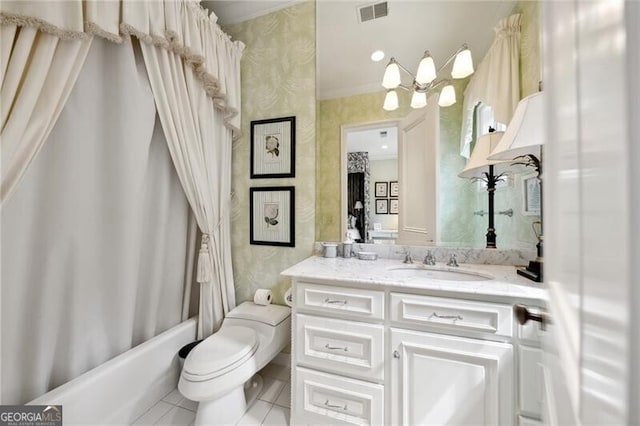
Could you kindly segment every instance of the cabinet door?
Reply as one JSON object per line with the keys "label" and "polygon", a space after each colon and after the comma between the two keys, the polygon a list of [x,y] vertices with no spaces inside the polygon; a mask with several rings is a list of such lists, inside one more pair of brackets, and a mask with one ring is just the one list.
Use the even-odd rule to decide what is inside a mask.
{"label": "cabinet door", "polygon": [[391,365],[391,423],[399,425],[443,424],[450,425],[491,425],[498,424],[509,425],[515,423],[513,381],[513,347],[508,344],[396,329],[391,328],[391,354],[389,358]]}

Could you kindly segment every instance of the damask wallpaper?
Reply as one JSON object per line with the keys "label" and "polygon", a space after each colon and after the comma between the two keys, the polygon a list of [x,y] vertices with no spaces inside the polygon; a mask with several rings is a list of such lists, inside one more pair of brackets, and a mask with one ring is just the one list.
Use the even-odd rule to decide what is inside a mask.
{"label": "damask wallpaper", "polygon": [[[276,12],[223,28],[232,37],[245,43],[246,47],[241,64],[242,84],[242,137],[234,142],[232,174],[232,243],[234,275],[237,301],[251,300],[257,288],[272,288],[275,303],[284,303],[283,294],[290,285],[288,280],[280,276],[281,271],[311,255],[315,238],[316,136],[315,2],[304,2]],[[295,185],[296,247],[292,248],[249,245],[249,188],[253,186],[280,186]],[[285,179],[249,179],[250,143],[250,120],[296,116],[296,177]]]}

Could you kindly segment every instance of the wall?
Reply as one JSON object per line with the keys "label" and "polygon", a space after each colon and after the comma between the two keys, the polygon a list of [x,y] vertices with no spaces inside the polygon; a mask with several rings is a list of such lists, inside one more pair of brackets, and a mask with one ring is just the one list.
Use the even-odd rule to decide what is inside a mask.
{"label": "wall", "polygon": [[[276,303],[283,303],[283,295],[290,283],[279,275],[281,271],[311,255],[315,238],[316,140],[315,2],[305,2],[276,12],[223,28],[227,33],[246,44],[241,66],[242,80],[242,137],[234,142],[232,174],[232,245],[234,276],[237,302],[253,299],[253,294],[257,288],[272,288]],[[250,120],[296,115],[296,177],[289,179],[249,179],[250,143]],[[295,199],[296,230],[294,248],[249,245],[249,188],[256,186],[279,186],[294,185],[296,190]]]}
{"label": "wall", "polygon": [[375,182],[378,181],[389,182],[398,180],[398,163],[397,159],[387,159],[385,160],[371,160],[370,163],[371,178],[370,183],[370,194],[371,194],[369,202],[370,210],[370,225],[372,230],[374,222],[381,223],[383,229],[389,229],[398,230],[398,214],[375,214]]}

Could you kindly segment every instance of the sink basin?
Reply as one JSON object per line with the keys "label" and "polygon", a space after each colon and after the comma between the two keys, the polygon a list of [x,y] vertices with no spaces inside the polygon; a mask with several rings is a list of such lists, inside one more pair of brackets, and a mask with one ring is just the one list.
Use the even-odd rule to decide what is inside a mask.
{"label": "sink basin", "polygon": [[388,269],[394,274],[392,275],[405,278],[426,278],[438,280],[453,281],[482,281],[493,280],[492,276],[470,271],[462,270],[444,269],[422,266],[403,266]]}

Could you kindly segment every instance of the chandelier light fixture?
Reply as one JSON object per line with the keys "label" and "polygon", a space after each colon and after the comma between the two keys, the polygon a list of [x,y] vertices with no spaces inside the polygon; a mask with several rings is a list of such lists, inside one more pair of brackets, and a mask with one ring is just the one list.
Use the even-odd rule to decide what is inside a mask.
{"label": "chandelier light fixture", "polygon": [[[456,101],[456,93],[451,81],[447,79],[436,80],[437,74],[454,60],[451,75],[451,79],[461,79],[471,75],[474,71],[471,53],[467,45],[463,44],[436,72],[434,61],[428,49],[419,63],[415,76],[406,68],[399,63],[392,57],[386,67],[382,82],[382,86],[387,89],[383,109],[391,112],[399,107],[397,89],[401,88],[412,92],[411,107],[415,109],[425,107],[427,103],[427,93],[443,85],[439,98],[438,104],[442,107],[452,106]],[[402,85],[401,70],[410,75],[414,81],[410,85]]]}

